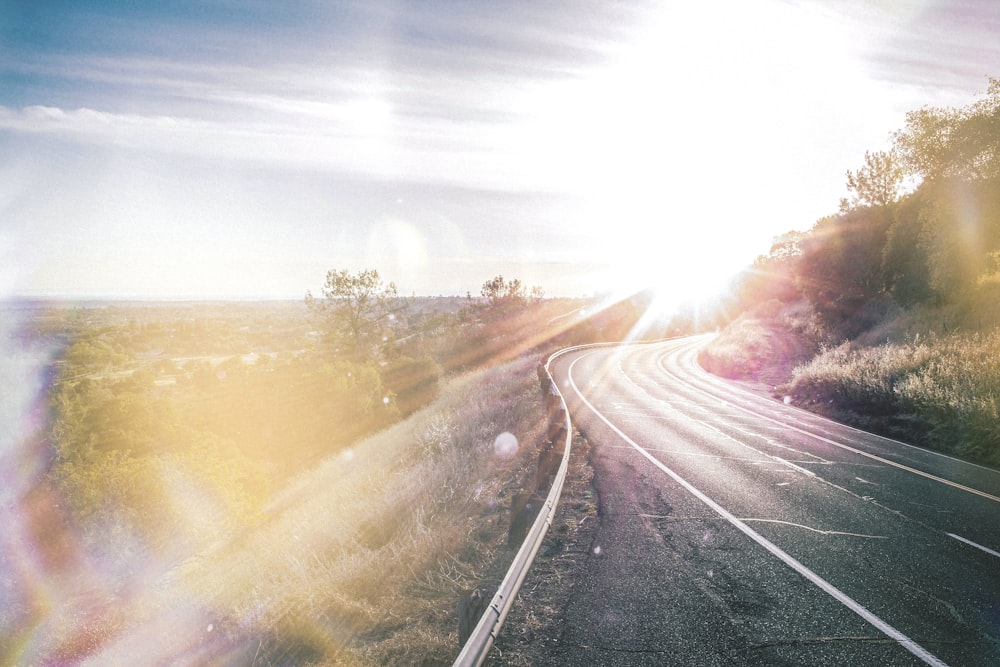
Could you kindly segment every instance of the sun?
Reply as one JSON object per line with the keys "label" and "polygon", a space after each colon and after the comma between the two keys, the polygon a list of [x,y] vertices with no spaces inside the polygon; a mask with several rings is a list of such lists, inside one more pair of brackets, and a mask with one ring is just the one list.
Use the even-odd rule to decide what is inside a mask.
{"label": "sun", "polygon": [[711,300],[724,292],[735,275],[741,268],[741,263],[712,247],[703,238],[679,242],[675,237],[664,243],[656,243],[654,238],[645,237],[647,244],[619,253],[617,259],[608,264],[600,278],[608,293],[625,296],[632,294],[644,293],[655,302],[657,309],[668,314],[686,306]]}
{"label": "sun", "polygon": [[[830,92],[842,84],[851,55],[841,21],[824,13],[776,2],[726,4],[722,12],[716,3],[673,3],[651,11],[636,34],[610,50],[600,65],[575,71],[543,88],[526,90],[521,111],[528,120],[517,128],[522,169],[533,181],[575,201],[552,221],[580,240],[572,249],[582,261],[603,266],[598,291],[620,293],[650,289],[666,304],[675,306],[712,297],[727,287],[732,277],[766,251],[776,235],[811,224],[827,210],[811,185],[788,179],[789,165],[820,159],[822,146],[802,137],[823,137],[822,123],[834,122],[839,108],[830,106]],[[843,172],[839,163],[832,173],[837,180]]]}

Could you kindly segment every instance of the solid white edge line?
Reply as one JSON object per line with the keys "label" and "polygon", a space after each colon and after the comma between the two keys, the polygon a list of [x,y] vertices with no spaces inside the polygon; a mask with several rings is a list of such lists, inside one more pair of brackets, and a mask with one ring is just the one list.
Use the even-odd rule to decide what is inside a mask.
{"label": "solid white edge line", "polygon": [[1000,558],[1000,553],[994,550],[979,544],[971,540],[952,533],[945,533],[950,537],[961,542],[978,549],[995,557]]}
{"label": "solid white edge line", "polygon": [[567,374],[570,385],[583,403],[616,434],[644,457],[735,527],[767,550],[773,555],[880,631],[895,641],[926,664],[936,667],[947,667],[947,663],[941,660],[824,579],[793,557],[755,531],[645,450],[611,422],[588,401],[574,381],[572,371],[577,362],[586,355],[581,355],[570,364]]}
{"label": "solid white edge line", "polygon": [[[796,426],[782,422],[756,410],[731,401],[727,401],[728,405],[759,418],[839,448],[952,487],[1000,503],[1000,498],[988,493],[932,474],[831,439]],[[661,370],[678,381],[703,394],[716,398],[708,390],[678,376],[674,373],[660,365]],[[836,422],[828,420],[832,424],[845,427],[860,433],[867,433]],[[818,416],[807,412],[808,415]],[[929,450],[922,450],[934,453]]]}
{"label": "solid white edge line", "polygon": [[[915,445],[887,436],[872,433],[845,423],[836,421],[817,413],[792,404],[784,404],[785,409],[798,412],[805,418],[809,418],[834,425],[867,436],[874,436],[882,440],[929,455],[992,473],[997,473],[998,469],[953,456],[938,451]],[[696,362],[693,366],[701,373],[703,381],[757,400],[759,396],[708,372]],[[766,399],[760,399],[765,401],[767,405],[773,406],[772,402]],[[713,336],[717,334],[703,334],[704,337]]]}

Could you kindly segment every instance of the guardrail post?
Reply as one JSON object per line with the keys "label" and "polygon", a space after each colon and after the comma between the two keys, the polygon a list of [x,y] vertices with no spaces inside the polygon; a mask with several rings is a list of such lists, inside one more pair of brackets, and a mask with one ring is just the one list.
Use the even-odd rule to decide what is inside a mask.
{"label": "guardrail post", "polygon": [[552,382],[549,376],[544,362],[539,364],[536,371],[540,387],[541,394],[543,397],[551,392]]}
{"label": "guardrail post", "polygon": [[562,404],[562,398],[553,384],[550,384],[548,390],[543,395],[544,407],[547,415],[550,415],[559,410]]}
{"label": "guardrail post", "polygon": [[549,444],[559,442],[565,435],[565,426],[566,414],[563,408],[560,406],[547,412],[547,421],[544,441]]}
{"label": "guardrail post", "polygon": [[507,548],[517,548],[522,544],[540,509],[544,503],[545,498],[540,498],[533,492],[514,493],[511,505],[511,517],[507,540]]}
{"label": "guardrail post", "polygon": [[[563,453],[557,450],[550,441],[540,453],[537,466],[535,478],[535,492],[541,494],[546,492],[550,487],[557,473],[563,457]],[[565,427],[556,433],[562,433],[565,438]]]}
{"label": "guardrail post", "polygon": [[467,592],[460,597],[458,603],[458,619],[459,623],[458,634],[458,644],[460,648],[464,646],[489,604],[488,594],[479,587]]}

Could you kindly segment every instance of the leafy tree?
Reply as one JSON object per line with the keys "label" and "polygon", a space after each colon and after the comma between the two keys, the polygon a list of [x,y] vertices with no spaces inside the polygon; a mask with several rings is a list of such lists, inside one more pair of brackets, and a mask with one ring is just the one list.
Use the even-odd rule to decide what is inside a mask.
{"label": "leafy tree", "polygon": [[[1000,245],[1000,79],[991,78],[987,93],[982,99],[965,108],[924,108],[907,114],[905,128],[894,134],[895,149],[908,173],[924,179],[918,191],[919,212],[907,214],[906,229],[896,229],[891,236],[892,245],[886,249],[886,260],[895,273],[896,285],[904,285],[912,297],[920,293],[919,282],[926,279],[926,289],[940,299],[948,299],[975,285],[984,272],[992,270],[992,257]],[[918,271],[913,275],[899,274],[903,258],[909,270]],[[918,248],[905,252],[904,245],[915,240]]]}
{"label": "leafy tree", "polygon": [[782,302],[790,302],[801,296],[795,281],[802,252],[800,244],[807,237],[803,232],[790,231],[774,239],[768,254],[758,256],[752,265],[739,276],[734,289],[735,295],[741,307],[747,309],[756,304],[775,299]]}
{"label": "leafy tree", "polygon": [[906,127],[893,135],[894,143],[903,164],[910,173],[922,177],[925,181],[944,178],[987,179],[1000,177],[1000,79],[991,78],[985,98],[966,108],[956,109],[926,107],[906,114]]}
{"label": "leafy tree", "polygon": [[507,280],[501,274],[483,283],[481,290],[481,296],[486,299],[491,306],[501,304],[524,304],[529,300],[536,301],[544,298],[544,290],[539,286],[533,286],[529,289],[517,278]]}
{"label": "leafy tree", "polygon": [[884,209],[858,209],[848,213],[819,220],[807,237],[799,242],[802,253],[798,266],[797,284],[801,292],[813,305],[824,324],[836,335],[853,336],[868,325],[866,307],[885,291],[885,278],[882,272],[882,254],[891,218]]}
{"label": "leafy tree", "polygon": [[931,181],[924,188],[928,202],[920,213],[922,225],[920,242],[927,256],[931,287],[939,295],[949,298],[976,284],[981,276],[991,268],[991,258],[1000,245],[1000,179],[972,181],[952,178]]}
{"label": "leafy tree", "polygon": [[507,280],[501,275],[497,275],[496,277],[483,283],[481,290],[481,294],[492,306],[502,302],[519,302],[524,300],[525,296],[524,289],[519,279]]}
{"label": "leafy tree", "polygon": [[841,200],[841,211],[846,212],[857,207],[885,207],[897,201],[904,175],[903,167],[894,153],[881,151],[873,153],[866,151],[864,165],[855,172],[847,171],[847,187],[852,196],[850,200],[845,199]]}
{"label": "leafy tree", "polygon": [[927,247],[921,242],[923,225],[922,213],[925,203],[921,190],[902,200],[894,209],[893,220],[888,230],[882,257],[883,273],[888,291],[897,303],[904,307],[909,307],[929,300],[936,295],[931,287]]}
{"label": "leafy tree", "polygon": [[330,337],[338,348],[357,360],[374,359],[381,355],[383,339],[389,336],[391,323],[395,316],[405,308],[406,304],[399,296],[394,282],[384,283],[377,270],[367,269],[354,274],[346,270],[331,270],[327,272],[326,280],[322,288],[323,299],[316,298],[308,290],[305,299],[307,306],[327,319]]}

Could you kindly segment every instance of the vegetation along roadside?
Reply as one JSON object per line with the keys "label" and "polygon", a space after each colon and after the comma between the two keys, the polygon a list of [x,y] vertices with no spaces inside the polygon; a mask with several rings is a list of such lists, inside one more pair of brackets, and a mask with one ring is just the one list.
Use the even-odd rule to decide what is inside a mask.
{"label": "vegetation along roadside", "polygon": [[[547,353],[565,344],[621,337],[642,311],[628,303],[598,308],[582,300],[553,299],[498,276],[475,298],[402,299],[373,272],[330,273],[325,302],[18,304],[21,345],[55,354],[39,371],[45,380],[41,425],[24,450],[33,471],[15,510],[27,519],[14,528],[0,566],[19,575],[3,579],[0,642],[3,664],[61,661],[130,662],[134,657],[205,664],[443,664],[458,655],[458,600],[471,589],[495,589],[513,556],[508,537],[514,495],[534,488],[539,448],[545,443],[547,420],[536,369]],[[373,309],[337,310],[359,296]]]}
{"label": "vegetation along roadside", "polygon": [[892,150],[867,154],[863,167],[846,175],[849,193],[838,214],[819,220],[809,232],[790,232],[776,240],[771,250],[739,277],[727,306],[734,320],[701,355],[701,364],[714,373],[747,381],[777,397],[848,423],[983,464],[1000,468],[1000,113],[1000,80],[991,79],[986,95],[970,106],[956,109],[926,107],[908,114],[905,127],[892,136]]}

